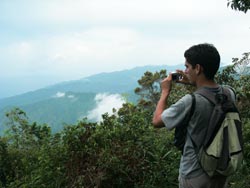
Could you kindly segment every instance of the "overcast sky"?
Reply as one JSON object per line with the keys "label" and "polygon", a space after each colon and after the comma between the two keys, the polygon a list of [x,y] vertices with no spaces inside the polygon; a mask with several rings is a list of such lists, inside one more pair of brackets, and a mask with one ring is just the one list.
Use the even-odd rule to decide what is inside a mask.
{"label": "overcast sky", "polygon": [[206,42],[214,44],[221,53],[222,62],[229,64],[233,57],[241,57],[243,52],[250,52],[250,12],[246,13],[235,11],[227,6],[227,0],[150,0],[35,0],[0,0],[0,86],[1,90],[0,98],[11,96],[40,88],[63,81],[78,79],[101,72],[110,72],[118,70],[129,69],[137,66],[150,65],[171,65],[184,63],[183,52],[189,47],[194,44]]}

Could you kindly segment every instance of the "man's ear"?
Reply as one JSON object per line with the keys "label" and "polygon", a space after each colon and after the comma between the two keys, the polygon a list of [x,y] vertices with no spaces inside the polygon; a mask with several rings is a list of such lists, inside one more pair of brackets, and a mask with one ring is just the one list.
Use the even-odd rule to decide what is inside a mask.
{"label": "man's ear", "polygon": [[197,75],[201,74],[203,72],[203,68],[200,64],[196,64],[195,67],[195,71]]}

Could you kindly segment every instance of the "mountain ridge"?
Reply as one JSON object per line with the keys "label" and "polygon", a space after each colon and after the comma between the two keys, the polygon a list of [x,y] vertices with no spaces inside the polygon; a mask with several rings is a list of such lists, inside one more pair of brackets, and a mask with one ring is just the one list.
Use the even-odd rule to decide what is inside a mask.
{"label": "mountain ridge", "polygon": [[[0,109],[10,103],[19,105],[24,103],[19,102],[24,100],[25,104],[26,98],[28,100],[31,95],[37,97],[33,97],[31,102],[45,99],[51,97],[54,93],[58,91],[65,92],[69,91],[78,92],[124,92],[133,87],[137,87],[137,80],[142,76],[144,72],[149,71],[159,71],[162,69],[166,69],[172,71],[178,68],[183,65],[173,65],[175,66],[161,65],[153,66],[147,65],[149,66],[135,67],[135,68],[118,71],[110,72],[105,72],[96,74],[76,80],[65,81],[45,87],[39,89],[14,96],[9,97],[0,99]],[[97,87],[93,87],[93,84],[101,83],[105,82],[105,85],[100,85]],[[115,79],[118,82],[114,82],[114,77]],[[130,81],[129,85],[126,81]],[[110,85],[108,81],[112,82]],[[27,100],[27,104],[29,104],[29,102]]]}
{"label": "mountain ridge", "polygon": [[[143,75],[146,71],[155,72],[165,69],[169,72],[179,68],[184,65],[167,66],[169,65],[158,65],[156,66],[150,66],[136,67],[132,69],[128,69],[119,71],[101,73],[86,77],[76,80],[66,81],[22,94],[2,99],[0,99],[0,111],[1,125],[3,125],[4,114],[15,107],[19,107],[25,111],[28,117],[33,121],[40,123],[49,123],[54,126],[60,128],[54,128],[54,130],[58,130],[63,126],[59,125],[63,122],[68,123],[73,123],[78,120],[75,115],[80,113],[86,115],[89,110],[93,109],[95,103],[94,98],[99,93],[110,93],[127,94],[129,101],[135,101],[134,89],[139,86],[137,82]],[[72,103],[69,102],[67,97],[60,97],[60,95],[71,95],[69,94],[78,96],[78,103]],[[53,118],[54,122],[48,118]],[[82,106],[78,106],[79,102]],[[56,112],[61,112],[61,114]]]}

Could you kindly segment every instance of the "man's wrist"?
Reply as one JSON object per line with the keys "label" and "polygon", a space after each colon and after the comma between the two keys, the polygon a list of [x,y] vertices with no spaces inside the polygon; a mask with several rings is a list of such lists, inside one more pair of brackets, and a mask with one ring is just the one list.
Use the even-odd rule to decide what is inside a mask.
{"label": "man's wrist", "polygon": [[161,93],[161,97],[162,96],[168,97],[170,93],[171,92],[167,90],[163,90]]}
{"label": "man's wrist", "polygon": [[162,92],[160,97],[160,101],[161,100],[165,103],[166,103],[168,98],[170,94],[170,92]]}

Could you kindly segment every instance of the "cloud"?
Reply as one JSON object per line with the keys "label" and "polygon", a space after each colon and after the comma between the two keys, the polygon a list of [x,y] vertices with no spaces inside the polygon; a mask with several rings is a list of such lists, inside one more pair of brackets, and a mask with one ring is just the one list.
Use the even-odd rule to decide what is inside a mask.
{"label": "cloud", "polygon": [[65,93],[63,92],[58,92],[52,97],[59,98],[65,97]]}
{"label": "cloud", "polygon": [[87,117],[90,121],[91,120],[99,122],[102,120],[102,115],[106,113],[111,114],[113,114],[113,108],[116,109],[117,109],[121,108],[123,103],[125,103],[125,101],[121,95],[119,94],[114,94],[100,93],[95,96],[96,106],[93,110],[89,111]]}
{"label": "cloud", "polygon": [[73,101],[73,102],[77,100],[78,99],[74,96],[76,95],[71,94],[67,95],[66,94],[65,92],[57,92],[56,94],[51,97],[58,98],[62,98],[66,97],[72,101]]}
{"label": "cloud", "polygon": [[73,95],[67,95],[69,96],[67,97],[72,99],[76,97]]}
{"label": "cloud", "polygon": [[96,60],[110,59],[119,56],[123,54],[127,54],[126,52],[133,50],[133,45],[137,40],[139,36],[137,32],[131,29],[115,27],[99,27],[97,28],[91,28],[82,32],[69,33],[66,35],[56,36],[51,38],[47,41],[48,51],[47,50],[50,59],[55,61],[58,60],[64,62],[70,61],[73,64],[85,58],[86,59],[94,58]]}
{"label": "cloud", "polygon": [[[68,23],[66,24],[75,23],[82,24],[82,22],[87,23],[100,23],[107,22],[105,23],[138,22],[145,22],[174,21],[179,21],[181,20],[186,21],[195,18],[194,13],[200,14],[204,18],[203,16],[210,17],[213,12],[220,10],[221,6],[226,8],[226,1],[222,1],[212,0],[208,1],[190,0],[185,1],[155,0],[104,0],[73,0],[75,1],[67,0],[46,0],[35,2],[32,0],[24,0],[22,1],[11,1],[3,3],[2,8],[2,12],[8,16],[9,21],[19,20],[20,24],[41,23],[47,24],[60,23]],[[223,14],[222,10],[220,14]]]}

